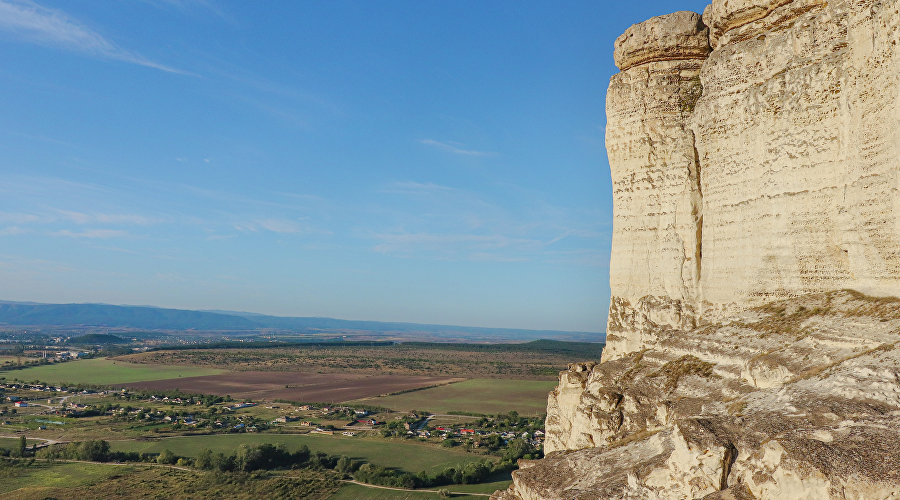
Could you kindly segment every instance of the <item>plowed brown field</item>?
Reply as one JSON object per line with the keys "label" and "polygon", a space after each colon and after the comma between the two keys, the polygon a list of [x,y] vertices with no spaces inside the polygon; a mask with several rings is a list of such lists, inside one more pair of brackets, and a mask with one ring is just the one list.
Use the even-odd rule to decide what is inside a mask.
{"label": "plowed brown field", "polygon": [[178,390],[188,393],[227,395],[237,399],[273,400],[278,399],[305,402],[342,402],[460,381],[465,379],[459,378],[395,375],[334,374],[308,374],[292,372],[258,372],[251,371],[225,374],[129,383],[120,386],[148,390]]}

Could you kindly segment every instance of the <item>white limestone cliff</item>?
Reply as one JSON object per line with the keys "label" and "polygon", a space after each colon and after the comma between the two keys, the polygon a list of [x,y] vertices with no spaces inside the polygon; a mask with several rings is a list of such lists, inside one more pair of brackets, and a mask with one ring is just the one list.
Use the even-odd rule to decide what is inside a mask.
{"label": "white limestone cliff", "polygon": [[900,302],[900,169],[900,0],[714,0],[702,15],[682,11],[632,26],[615,42],[615,60],[621,71],[611,79],[607,102],[607,145],[613,182],[614,222],[610,272],[611,304],[603,362],[576,363],[560,375],[560,384],[549,397],[544,460],[523,463],[510,490],[494,494],[499,499],[687,498],[900,499]]}
{"label": "white limestone cliff", "polygon": [[896,49],[900,28],[896,2],[867,0],[825,2],[820,0],[716,0],[705,11],[702,23],[697,14],[684,12],[663,16],[629,28],[616,42],[616,61],[622,71],[611,80],[607,103],[607,139],[614,190],[614,231],[611,265],[611,301],[606,360],[641,348],[654,340],[648,333],[662,327],[684,328],[766,302],[811,293],[849,288],[876,295],[900,296],[900,54]]}
{"label": "white limestone cliff", "polygon": [[640,349],[648,340],[640,335],[658,324],[685,327],[694,325],[700,262],[700,185],[693,133],[689,128],[691,112],[700,94],[700,67],[709,52],[708,32],[695,12],[678,12],[631,27],[616,41],[615,61],[624,70],[612,78],[607,96],[608,122],[606,140],[613,184],[614,222],[610,270],[612,297],[607,333],[609,354]]}

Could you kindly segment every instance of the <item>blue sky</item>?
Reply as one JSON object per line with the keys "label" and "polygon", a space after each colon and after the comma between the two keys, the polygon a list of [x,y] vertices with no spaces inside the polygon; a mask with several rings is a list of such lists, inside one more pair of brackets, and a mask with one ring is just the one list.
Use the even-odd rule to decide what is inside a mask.
{"label": "blue sky", "polygon": [[669,2],[387,1],[230,2],[213,0],[0,0],[0,201],[0,299],[51,302],[98,302],[200,309],[231,309],[276,314],[523,328],[604,331],[606,318],[611,214],[609,175],[603,140],[605,89],[612,73],[612,40],[634,22],[679,9],[703,10],[704,1]]}

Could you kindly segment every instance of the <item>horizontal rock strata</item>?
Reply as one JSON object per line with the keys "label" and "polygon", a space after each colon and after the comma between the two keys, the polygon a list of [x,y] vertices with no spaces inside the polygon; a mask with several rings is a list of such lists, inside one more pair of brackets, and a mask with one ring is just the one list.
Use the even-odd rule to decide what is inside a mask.
{"label": "horizontal rock strata", "polygon": [[613,182],[614,222],[610,285],[612,294],[606,360],[640,349],[660,327],[684,328],[766,302],[811,293],[850,288],[877,295],[900,296],[900,51],[895,50],[900,37],[899,1],[717,0],[707,8],[701,21],[697,14],[678,12],[630,27],[615,43],[616,60],[622,71],[611,79],[607,100],[607,145]]}
{"label": "horizontal rock strata", "polygon": [[615,42],[615,60],[621,71],[609,81],[606,141],[613,185],[614,219],[610,272],[611,296],[606,346],[601,362],[576,363],[560,375],[560,384],[548,399],[546,459],[522,464],[511,489],[494,495],[504,499],[683,498],[900,499],[900,298],[900,249],[900,0],[713,0],[702,15],[682,11],[632,26]]}
{"label": "horizontal rock strata", "polygon": [[[608,327],[609,351],[639,349],[643,341],[635,335],[626,340],[627,333],[646,331],[649,324],[688,326],[694,325],[694,310],[699,274],[700,182],[693,133],[689,128],[689,119],[701,91],[700,70],[703,58],[709,53],[708,32],[695,13],[679,12],[632,27],[616,41],[616,61],[624,70],[612,78],[607,96],[607,123],[606,140],[613,184],[614,224],[610,271],[610,283],[613,297]],[[666,37],[665,29],[674,34]]]}

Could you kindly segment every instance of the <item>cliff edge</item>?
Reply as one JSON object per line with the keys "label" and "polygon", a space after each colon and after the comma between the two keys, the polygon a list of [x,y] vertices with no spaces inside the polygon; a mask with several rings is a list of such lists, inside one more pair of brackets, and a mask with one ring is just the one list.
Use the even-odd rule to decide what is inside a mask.
{"label": "cliff edge", "polygon": [[576,363],[560,375],[560,384],[549,397],[544,460],[522,463],[509,490],[495,494],[496,499],[690,498],[883,499],[900,497],[900,284],[900,0],[714,0],[703,13],[677,12],[630,27],[615,43],[615,61],[621,71],[609,81],[606,140],[613,183],[614,221],[610,271],[611,298],[606,346],[601,363]]}

